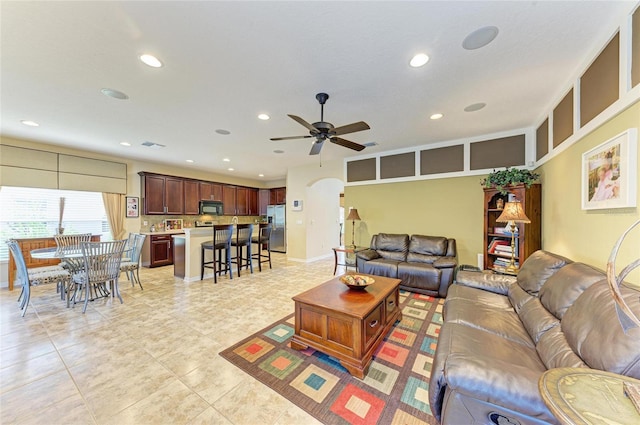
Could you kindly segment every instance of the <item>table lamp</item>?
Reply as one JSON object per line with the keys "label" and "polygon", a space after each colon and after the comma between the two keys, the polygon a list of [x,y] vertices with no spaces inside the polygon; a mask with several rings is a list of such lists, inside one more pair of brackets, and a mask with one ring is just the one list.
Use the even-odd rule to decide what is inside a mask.
{"label": "table lamp", "polygon": [[352,242],[351,246],[355,248],[356,246],[354,241],[355,229],[355,221],[357,220],[361,220],[361,219],[358,213],[357,209],[353,208],[351,209],[350,209],[348,217],[345,219],[353,221],[352,222]]}
{"label": "table lamp", "polygon": [[511,223],[511,259],[509,264],[505,270],[506,273],[516,274],[518,271],[518,266],[515,265],[515,241],[516,223],[529,223],[531,222],[525,213],[519,200],[505,203],[502,214],[496,219],[496,222],[504,222]]}

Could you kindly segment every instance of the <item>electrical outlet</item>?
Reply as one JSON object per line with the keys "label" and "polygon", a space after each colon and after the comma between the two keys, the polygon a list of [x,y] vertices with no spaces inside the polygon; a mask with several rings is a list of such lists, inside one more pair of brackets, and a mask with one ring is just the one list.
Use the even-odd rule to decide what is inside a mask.
{"label": "electrical outlet", "polygon": [[148,225],[148,221],[146,220],[144,220],[143,223],[144,226],[147,226]]}

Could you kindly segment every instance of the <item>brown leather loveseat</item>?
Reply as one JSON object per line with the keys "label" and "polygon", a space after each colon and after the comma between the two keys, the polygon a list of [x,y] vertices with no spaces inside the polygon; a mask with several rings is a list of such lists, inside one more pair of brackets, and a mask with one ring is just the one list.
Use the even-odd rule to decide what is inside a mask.
{"label": "brown leather loveseat", "polygon": [[370,248],[356,253],[356,258],[358,270],[363,273],[401,279],[400,288],[414,292],[444,298],[453,280],[454,271],[457,265],[457,258],[456,241],[445,237],[416,235],[380,233],[372,237]]}
{"label": "brown leather loveseat", "polygon": [[[557,420],[544,403],[537,385],[544,371],[555,368],[592,368],[640,379],[640,328],[632,328],[625,333],[620,324],[604,272],[587,265],[544,251],[536,251],[525,261],[516,277],[479,272],[458,271],[455,283],[451,286],[443,308],[443,321],[432,366],[429,387],[430,408],[442,424],[557,424]],[[622,285],[620,289],[625,302],[636,315],[640,315],[640,289]],[[599,412],[596,404],[593,412]]]}

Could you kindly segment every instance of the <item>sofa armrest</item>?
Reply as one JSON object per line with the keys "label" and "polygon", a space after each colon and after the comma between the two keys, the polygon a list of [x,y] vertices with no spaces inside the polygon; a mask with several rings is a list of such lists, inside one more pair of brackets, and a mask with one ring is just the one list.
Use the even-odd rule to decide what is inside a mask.
{"label": "sofa armrest", "polygon": [[356,257],[361,260],[366,261],[367,261],[382,257],[378,254],[378,252],[372,249],[365,249],[367,250],[360,251],[356,253]]}
{"label": "sofa armrest", "polygon": [[478,272],[474,271],[460,270],[456,276],[456,283],[459,284],[484,290],[507,296],[508,289],[511,285],[516,283],[516,276],[496,274],[488,272]]}
{"label": "sofa armrest", "polygon": [[457,266],[457,259],[454,257],[440,257],[433,263],[433,267],[440,269],[445,268],[453,268]]}

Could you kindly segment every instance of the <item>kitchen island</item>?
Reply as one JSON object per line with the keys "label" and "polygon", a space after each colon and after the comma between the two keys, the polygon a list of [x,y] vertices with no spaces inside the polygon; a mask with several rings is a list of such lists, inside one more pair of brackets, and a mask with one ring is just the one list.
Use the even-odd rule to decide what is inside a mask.
{"label": "kitchen island", "polygon": [[[181,278],[185,281],[190,282],[200,280],[201,272],[201,246],[202,242],[213,240],[213,232],[212,227],[200,227],[198,228],[185,228],[181,230],[185,233],[172,235],[174,250],[173,254],[174,268],[174,276]],[[210,269],[205,269],[204,278],[213,278],[213,271]],[[259,232],[259,224],[254,224],[252,236],[257,236]]]}

